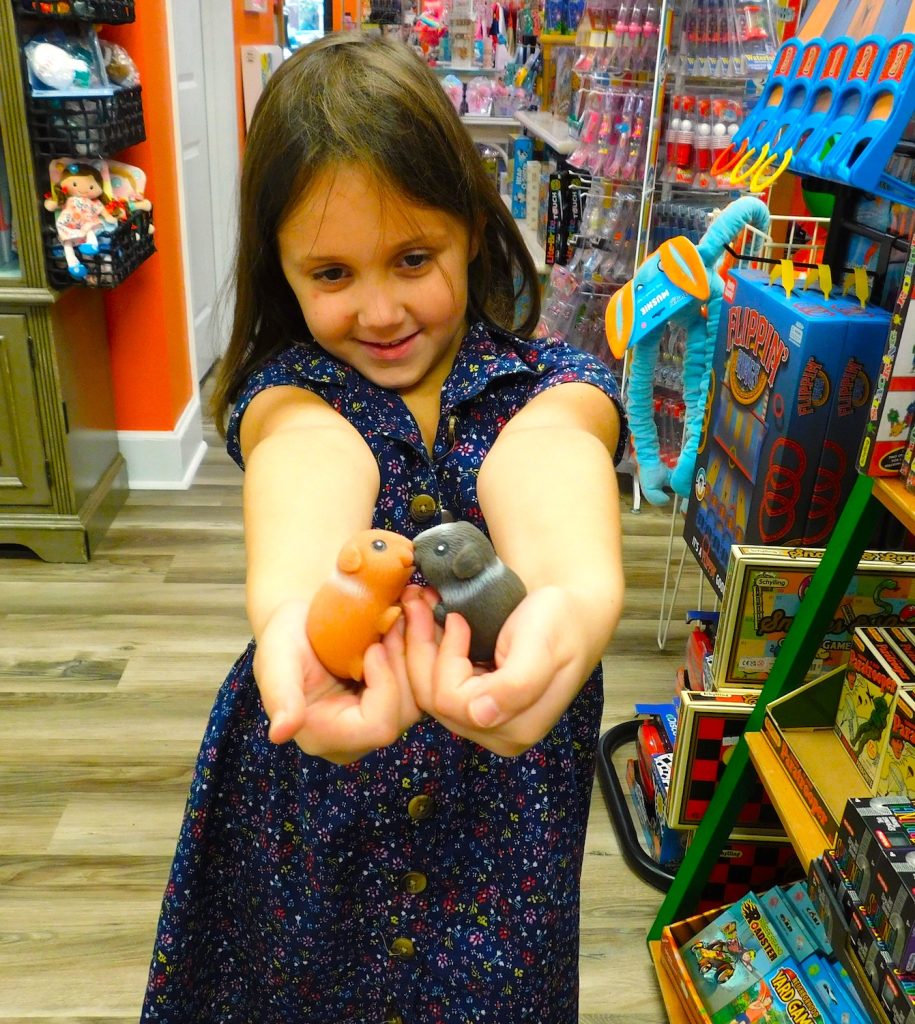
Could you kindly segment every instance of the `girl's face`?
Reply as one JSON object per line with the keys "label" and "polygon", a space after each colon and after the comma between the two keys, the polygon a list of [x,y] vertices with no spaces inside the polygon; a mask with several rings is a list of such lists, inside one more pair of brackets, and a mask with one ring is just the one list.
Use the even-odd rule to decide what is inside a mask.
{"label": "girl's face", "polygon": [[345,362],[379,386],[398,391],[438,391],[449,371],[466,330],[467,272],[472,255],[469,231],[459,219],[442,211],[420,206],[394,193],[384,197],[373,179],[359,168],[339,168],[324,173],[283,224],[278,232],[279,254],[284,274],[297,298],[312,337],[325,351]]}
{"label": "girl's face", "polygon": [[102,195],[102,188],[92,175],[85,174],[73,174],[60,179],[60,189],[64,194],[96,199]]}

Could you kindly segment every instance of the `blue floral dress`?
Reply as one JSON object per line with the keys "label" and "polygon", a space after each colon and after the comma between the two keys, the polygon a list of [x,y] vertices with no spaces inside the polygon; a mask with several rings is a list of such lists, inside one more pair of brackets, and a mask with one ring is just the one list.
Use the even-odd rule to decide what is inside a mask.
{"label": "blue floral dress", "polygon": [[[216,699],[199,755],[159,924],[141,1021],[174,1024],[516,1024],[578,1024],[579,884],[602,702],[600,666],[546,739],[517,758],[502,758],[425,718],[392,745],[343,767],[305,754],[292,742],[277,747],[267,739],[268,723],[252,672],[253,643],[234,665]],[[423,444],[417,424],[397,394],[378,388],[310,343],[292,345],[254,374],[232,413],[228,449],[240,465],[238,426],[249,401],[265,387],[293,384],[317,393],[358,428],[376,456],[382,480],[373,525],[411,536],[441,521],[442,509],[485,528],[476,494],[476,471],[504,424],[535,395],[561,382],[584,380],[618,400],[617,384],[604,365],[575,349],[547,342],[526,342],[478,323],[469,331],[442,392],[441,418],[431,457]]]}

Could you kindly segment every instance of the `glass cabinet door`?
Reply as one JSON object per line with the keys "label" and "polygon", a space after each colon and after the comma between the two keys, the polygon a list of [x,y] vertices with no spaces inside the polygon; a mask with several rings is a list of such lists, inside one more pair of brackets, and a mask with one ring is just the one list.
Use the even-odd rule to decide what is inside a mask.
{"label": "glass cabinet door", "polygon": [[18,255],[15,222],[12,206],[8,169],[3,145],[2,130],[0,130],[0,287],[12,280],[18,281],[21,277],[20,266]]}

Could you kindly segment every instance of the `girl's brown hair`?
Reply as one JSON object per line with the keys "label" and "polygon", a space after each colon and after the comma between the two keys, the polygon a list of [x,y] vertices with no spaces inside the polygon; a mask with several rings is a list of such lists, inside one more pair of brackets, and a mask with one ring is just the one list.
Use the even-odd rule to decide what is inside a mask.
{"label": "girl's brown hair", "polygon": [[[211,407],[218,428],[223,429],[228,408],[238,396],[246,379],[265,360],[295,340],[309,338],[299,305],[283,274],[277,244],[278,230],[322,171],[339,165],[360,167],[373,176],[384,191],[458,216],[480,243],[468,273],[468,316],[531,335],[539,318],[539,282],[531,256],[462,122],[435,75],[402,43],[355,33],[329,35],[302,49],[282,65],[267,86],[257,106],[246,145],[241,184],[238,247],[234,270],[234,317],[229,345],[221,362]],[[515,324],[516,301],[522,299],[528,311],[522,322]]]}

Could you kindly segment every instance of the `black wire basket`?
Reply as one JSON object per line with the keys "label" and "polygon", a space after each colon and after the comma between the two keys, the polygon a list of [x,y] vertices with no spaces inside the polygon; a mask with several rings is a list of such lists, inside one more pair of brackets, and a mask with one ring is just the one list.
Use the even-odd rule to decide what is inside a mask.
{"label": "black wire basket", "polygon": [[140,85],[118,89],[110,96],[80,97],[38,97],[27,94],[27,116],[31,141],[38,172],[40,176],[49,162],[63,154],[83,158],[104,157],[144,141],[146,137]]}
{"label": "black wire basket", "polygon": [[95,23],[116,24],[132,23],[135,19],[135,7],[134,0],[18,0],[18,5],[21,11],[26,14],[53,17],[70,17]]}
{"label": "black wire basket", "polygon": [[152,213],[138,210],[131,213],[125,221],[120,222],[114,232],[97,234],[99,252],[94,255],[79,254],[78,260],[86,269],[85,277],[78,279],[70,273],[64,251],[57,234],[54,213],[46,213],[42,228],[49,283],[59,291],[75,284],[97,288],[113,288],[120,284],[156,251],[152,226]]}

